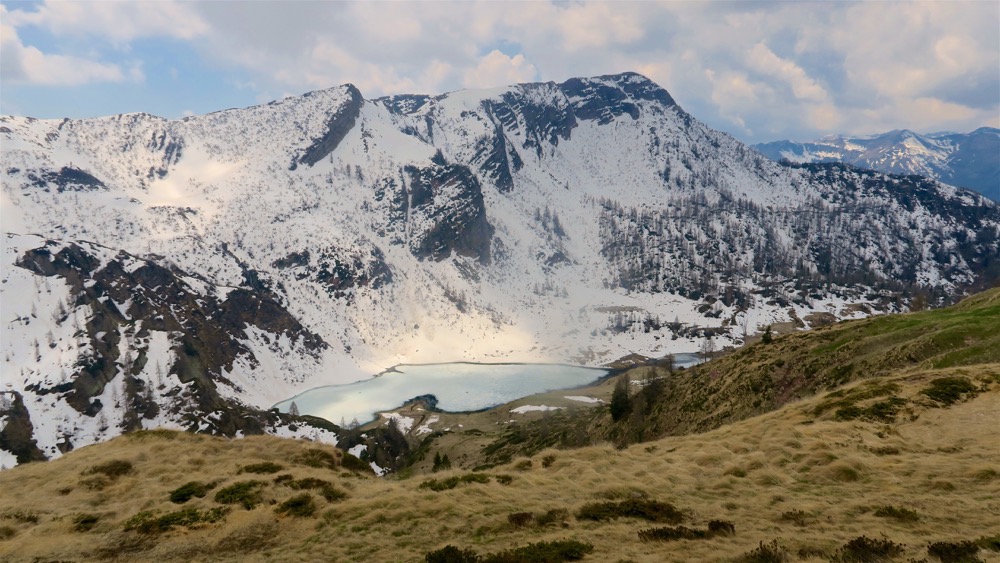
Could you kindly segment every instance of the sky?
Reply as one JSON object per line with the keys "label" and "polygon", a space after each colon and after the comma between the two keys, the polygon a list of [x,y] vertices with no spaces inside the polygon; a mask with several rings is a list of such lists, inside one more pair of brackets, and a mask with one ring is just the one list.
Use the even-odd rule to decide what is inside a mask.
{"label": "sky", "polygon": [[256,104],[352,82],[368,98],[405,93],[435,94],[457,90],[636,71],[665,87],[682,107],[697,118],[746,142],[814,139],[829,133],[870,134],[905,128],[924,133],[942,131],[967,132],[982,126],[1000,127],[1000,1],[830,2],[576,2],[572,1],[242,2],[115,1],[29,2],[0,0],[0,113],[44,118],[89,117],[141,111],[170,118]]}

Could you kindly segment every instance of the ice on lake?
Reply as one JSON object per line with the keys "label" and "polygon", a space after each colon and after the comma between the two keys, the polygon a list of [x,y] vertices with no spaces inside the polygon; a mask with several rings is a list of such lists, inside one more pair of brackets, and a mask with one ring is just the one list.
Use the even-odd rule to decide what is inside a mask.
{"label": "ice on lake", "polygon": [[[607,369],[558,364],[509,364],[447,363],[443,364],[399,365],[373,378],[349,384],[314,388],[275,405],[281,412],[287,412],[293,400],[300,414],[320,417],[335,423],[356,420],[363,423],[373,420],[378,412],[395,409],[414,397],[433,395],[437,400],[437,409],[450,412],[474,411],[503,404],[532,394],[584,386],[595,382],[609,373]],[[698,362],[694,354],[677,354],[676,365],[690,365]]]}

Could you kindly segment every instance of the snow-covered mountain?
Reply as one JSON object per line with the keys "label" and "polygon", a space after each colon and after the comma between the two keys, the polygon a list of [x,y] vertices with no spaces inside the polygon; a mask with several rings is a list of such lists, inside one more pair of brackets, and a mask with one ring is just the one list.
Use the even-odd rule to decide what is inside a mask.
{"label": "snow-covered mountain", "polygon": [[872,169],[895,174],[919,175],[940,180],[945,183],[977,191],[996,201],[1000,201],[1000,129],[983,127],[967,134],[953,133],[918,134],[908,130],[896,130],[877,135],[858,137],[835,135],[804,143],[785,140],[753,145],[756,150],[776,161],[784,159],[796,163],[819,162],[843,162],[857,167]]}
{"label": "snow-covered mountain", "polygon": [[46,456],[142,427],[172,426],[230,435],[265,431],[333,439],[330,426],[309,427],[265,409],[307,388],[362,379],[398,363],[453,361],[533,361],[599,364],[633,352],[654,356],[734,343],[770,323],[790,321],[800,326],[905,307],[912,294],[938,303],[995,282],[1000,274],[1000,207],[977,194],[920,178],[895,176],[838,165],[778,164],[685,113],[664,89],[634,72],[619,75],[427,96],[398,96],[368,101],[350,84],[254,107],[170,120],[140,113],[74,121],[0,117],[3,242],[3,394],[0,463]]}

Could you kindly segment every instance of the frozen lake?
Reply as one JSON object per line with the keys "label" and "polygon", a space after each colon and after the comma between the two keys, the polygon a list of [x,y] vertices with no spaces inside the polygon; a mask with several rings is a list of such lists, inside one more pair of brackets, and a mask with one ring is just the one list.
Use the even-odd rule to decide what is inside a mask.
{"label": "frozen lake", "polygon": [[[349,384],[313,388],[274,406],[286,413],[294,400],[300,413],[320,417],[338,424],[342,421],[349,422],[356,418],[361,424],[373,420],[377,412],[391,410],[418,396],[433,395],[438,400],[437,409],[450,412],[473,411],[491,407],[537,393],[579,387],[595,382],[609,373],[607,369],[557,364],[509,364],[448,363],[444,364],[399,365],[373,378]],[[677,366],[691,365],[699,361],[697,354],[675,354]]]}

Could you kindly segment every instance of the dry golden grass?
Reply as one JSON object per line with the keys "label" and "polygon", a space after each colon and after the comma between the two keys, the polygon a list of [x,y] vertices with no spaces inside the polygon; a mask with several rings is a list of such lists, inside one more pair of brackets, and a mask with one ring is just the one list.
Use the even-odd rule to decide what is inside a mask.
{"label": "dry golden grass", "polygon": [[[14,536],[0,540],[0,560],[121,560],[422,561],[426,552],[450,544],[487,553],[542,540],[574,539],[594,544],[593,561],[726,561],[777,537],[795,559],[825,561],[820,554],[799,558],[797,553],[829,554],[856,536],[885,537],[908,546],[899,560],[926,558],[929,542],[969,540],[1000,532],[1000,440],[996,434],[1000,405],[1000,363],[982,366],[907,372],[896,377],[898,396],[911,401],[894,423],[835,420],[830,411],[816,417],[814,408],[831,397],[822,395],[786,406],[781,410],[702,434],[667,438],[618,450],[609,446],[539,453],[525,469],[521,458],[487,473],[513,475],[510,485],[469,483],[439,493],[418,487],[426,478],[444,479],[464,472],[454,471],[403,479],[378,479],[345,471],[309,467],[293,461],[302,451],[318,447],[337,456],[336,450],[307,442],[265,437],[228,440],[188,434],[158,433],[126,437],[82,449],[53,462],[30,464],[0,473],[0,527],[10,527]],[[572,517],[585,503],[643,497],[672,503],[686,514],[685,525],[702,529],[713,518],[734,522],[737,534],[704,540],[640,543],[636,532],[653,524],[627,518],[598,523]],[[229,484],[252,479],[266,481],[262,504],[249,511],[235,505],[222,522],[152,534],[123,531],[124,522],[141,511],[171,512],[189,506],[205,509],[216,507],[214,492]],[[279,516],[276,504],[302,492],[272,483],[275,476],[287,473],[298,479],[312,477],[329,481],[349,495],[344,501],[327,502],[312,490],[318,509],[314,517]],[[947,408],[933,408],[919,393],[932,378],[960,374],[974,379],[983,389],[976,397]],[[113,479],[101,490],[81,485],[89,468],[115,459],[132,462],[133,472]],[[530,512],[537,517],[552,509],[568,509],[566,524],[514,526],[507,521],[509,513]],[[177,506],[167,500],[171,491],[190,481],[219,482],[206,496]],[[270,475],[239,473],[241,466],[264,461],[280,464],[286,469]],[[916,512],[917,521],[875,516],[876,509],[887,505]],[[89,531],[75,531],[75,518],[83,513],[100,517]],[[980,559],[1000,561],[999,553],[980,551]],[[544,469],[541,458],[553,455],[556,460]]]}

